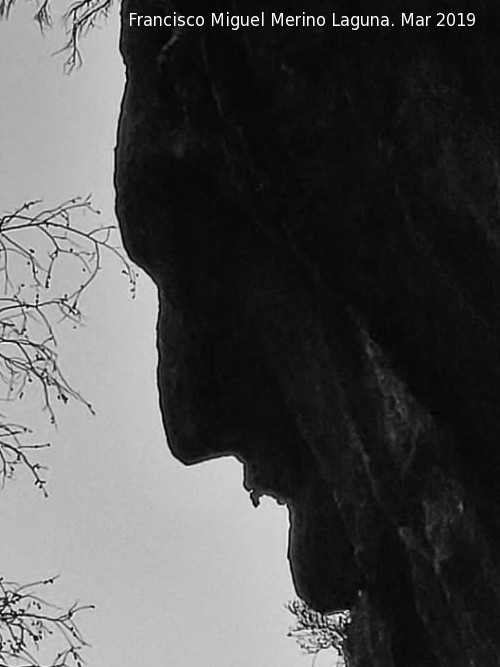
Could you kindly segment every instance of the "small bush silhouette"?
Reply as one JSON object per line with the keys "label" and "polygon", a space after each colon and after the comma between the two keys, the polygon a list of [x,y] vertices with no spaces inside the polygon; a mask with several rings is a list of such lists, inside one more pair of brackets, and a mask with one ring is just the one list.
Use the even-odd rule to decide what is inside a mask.
{"label": "small bush silhouette", "polygon": [[313,656],[313,665],[321,651],[333,649],[337,658],[335,666],[347,665],[347,660],[343,650],[343,646],[346,635],[346,629],[350,621],[350,614],[346,609],[330,614],[323,614],[312,609],[303,600],[297,599],[287,603],[286,607],[295,618],[295,622],[288,632],[288,636],[294,638],[302,651]]}

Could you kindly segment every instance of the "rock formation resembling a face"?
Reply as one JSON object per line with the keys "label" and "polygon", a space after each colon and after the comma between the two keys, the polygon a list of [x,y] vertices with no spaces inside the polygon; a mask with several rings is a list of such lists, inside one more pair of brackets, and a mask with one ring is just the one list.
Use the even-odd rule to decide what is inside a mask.
{"label": "rock formation resembling a face", "polygon": [[[231,453],[245,464],[245,485],[255,502],[265,492],[288,504],[291,522],[289,556],[298,594],[323,611],[346,607],[359,611],[353,627],[353,664],[451,666],[497,664],[500,660],[500,606],[498,556],[500,398],[500,280],[498,214],[498,51],[488,30],[454,32],[382,30],[192,28],[173,34],[129,25],[128,13],[163,14],[181,10],[173,2],[123,0],[121,49],[128,69],[116,153],[117,211],[128,253],[155,279],[160,295],[158,384],[168,443],[175,456],[188,464]],[[219,2],[212,8],[244,15],[278,10],[266,0]],[[342,9],[325,0],[307,8],[313,14],[329,15]]]}

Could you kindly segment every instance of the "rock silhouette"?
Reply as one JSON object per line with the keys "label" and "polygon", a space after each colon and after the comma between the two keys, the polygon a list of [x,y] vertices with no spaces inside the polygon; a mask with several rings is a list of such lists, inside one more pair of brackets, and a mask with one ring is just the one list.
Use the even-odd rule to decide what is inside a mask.
{"label": "rock silhouette", "polygon": [[[500,151],[500,60],[498,11],[491,0],[476,1],[474,27],[439,28],[431,3],[419,3],[419,12],[435,17],[427,28],[399,26],[399,16],[407,7],[383,0],[375,10],[397,22],[392,28],[331,28],[331,14],[368,16],[375,9],[362,1],[311,0],[307,14],[328,16],[327,27],[208,27],[176,29],[130,25],[129,14],[160,15],[227,13],[244,16],[281,11],[301,16],[304,5],[263,0],[214,0],[209,8],[195,1],[123,0],[121,48],[128,72],[116,149],[117,212],[128,254],[156,281],[160,299],[158,334],[160,400],[168,442],[173,454],[187,465],[231,453],[244,463],[244,482],[254,504],[265,493],[288,505],[290,517],[289,559],[297,594],[318,610],[349,608],[355,613],[347,649],[356,667],[488,667],[500,664],[500,336]],[[443,12],[471,12],[462,2],[444,3]]]}

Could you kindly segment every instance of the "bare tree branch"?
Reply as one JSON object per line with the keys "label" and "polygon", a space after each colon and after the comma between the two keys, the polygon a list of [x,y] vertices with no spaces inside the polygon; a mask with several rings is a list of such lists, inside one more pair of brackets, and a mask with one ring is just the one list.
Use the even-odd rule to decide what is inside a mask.
{"label": "bare tree branch", "polygon": [[[46,601],[39,592],[42,588],[52,585],[58,577],[52,578],[23,585],[0,578],[0,667],[65,667],[81,667],[84,663],[81,652],[84,648],[89,646],[84,639],[75,618],[84,610],[93,609],[92,605],[83,606],[75,603],[65,611]],[[49,662],[40,660],[42,654],[46,653],[48,639],[55,653],[51,655]]]}
{"label": "bare tree branch", "polygon": [[[52,208],[45,208],[40,201],[27,202],[12,212],[0,216],[0,388],[0,401],[7,406],[23,399],[30,389],[42,397],[42,407],[48,414],[50,423],[56,424],[55,400],[65,404],[72,399],[93,412],[92,406],[73,386],[61,371],[57,349],[57,336],[61,326],[77,327],[84,320],[80,305],[82,297],[97,276],[106,253],[118,261],[129,282],[131,293],[135,295],[136,273],[114,240],[115,226],[93,224],[99,213],[92,205],[90,198],[74,198]],[[54,578],[22,585],[0,578],[0,667],[83,667],[82,652],[87,646],[75,618],[83,611],[92,607],[75,604],[64,611],[45,600],[39,590],[55,582]],[[47,495],[42,465],[33,458],[40,450],[50,447],[49,443],[27,443],[32,432],[26,425],[13,422],[4,414],[0,412],[0,482],[2,486],[21,468],[28,470],[37,488]]]}
{"label": "bare tree branch", "polygon": [[[106,20],[117,0],[76,0],[61,17],[64,23],[67,40],[64,45],[57,53],[66,52],[68,55],[65,64],[65,71],[70,72],[74,69],[80,67],[82,63],[82,58],[79,46],[81,39],[102,20]],[[42,33],[54,24],[52,10],[53,0],[37,0],[37,9],[34,15]],[[8,18],[17,0],[0,0],[0,18]]]}
{"label": "bare tree branch", "polygon": [[[102,265],[103,253],[108,253],[119,261],[122,273],[126,275],[133,296],[135,292],[136,273],[118,246],[113,240],[116,230],[112,225],[88,225],[89,219],[95,219],[100,213],[92,206],[90,198],[74,198],[52,208],[44,208],[40,201],[27,202],[17,209],[0,217],[0,385],[4,386],[0,394],[0,401],[6,404],[23,399],[28,389],[37,390],[42,400],[42,408],[48,415],[50,423],[56,424],[55,401],[65,404],[71,400],[81,403],[92,413],[94,408],[71,384],[61,370],[57,350],[57,332],[60,326],[68,323],[75,328],[84,321],[80,305],[81,297],[95,279]],[[0,485],[12,478],[17,468],[22,465],[29,470],[36,486],[46,494],[45,482],[42,476],[43,467],[31,459],[33,452],[49,447],[48,443],[26,444],[24,440],[31,432],[27,426],[11,422],[4,414],[0,414]],[[73,222],[77,216],[80,224]]]}

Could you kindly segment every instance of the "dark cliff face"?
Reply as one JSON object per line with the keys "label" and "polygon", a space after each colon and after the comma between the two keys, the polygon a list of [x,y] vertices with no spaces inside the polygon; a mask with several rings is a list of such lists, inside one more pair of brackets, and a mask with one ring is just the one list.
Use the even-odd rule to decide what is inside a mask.
{"label": "dark cliff face", "polygon": [[[129,27],[129,14],[204,14],[200,3],[122,0],[122,49],[128,71],[116,152],[117,211],[129,255],[154,278],[160,294],[158,384],[169,447],[186,464],[231,453],[245,464],[245,485],[255,503],[264,492],[288,504],[291,520],[289,558],[298,594],[318,609],[354,608],[350,650],[354,665],[480,667],[500,664],[500,483],[500,269],[499,256],[500,154],[499,149],[500,53],[495,2],[477,2],[475,28],[435,29],[193,29],[171,34],[167,28]],[[209,10],[243,15],[277,11],[302,14],[300,4],[217,0]],[[366,3],[309,2],[309,14],[370,14]],[[376,12],[396,16],[409,8],[386,1]],[[443,11],[471,11],[465,7],[444,3]]]}

